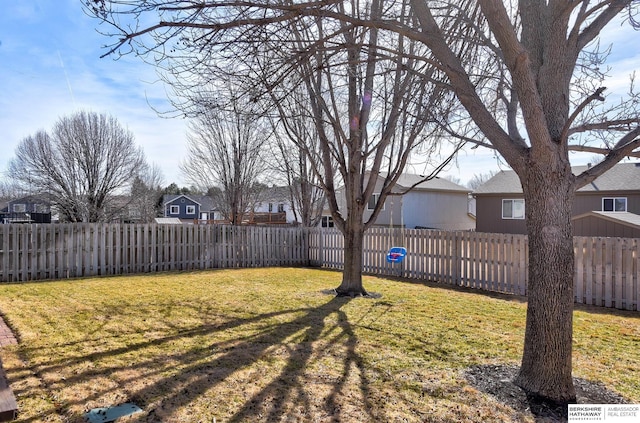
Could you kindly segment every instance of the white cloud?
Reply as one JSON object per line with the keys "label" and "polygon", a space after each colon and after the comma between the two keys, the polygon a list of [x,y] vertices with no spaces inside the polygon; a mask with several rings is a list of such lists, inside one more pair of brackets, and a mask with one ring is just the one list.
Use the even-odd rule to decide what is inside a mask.
{"label": "white cloud", "polygon": [[164,86],[159,82],[153,67],[134,57],[125,57],[119,60],[99,58],[105,39],[95,32],[95,22],[84,15],[77,0],[70,0],[65,3],[38,2],[29,4],[12,4],[0,20],[0,61],[4,64],[0,70],[0,111],[1,142],[0,159],[0,173],[5,170],[19,141],[41,129],[49,130],[59,118],[81,109],[111,114],[124,126],[133,132],[137,142],[144,150],[148,161],[158,164],[162,168],[167,183],[174,182],[182,184],[178,164],[184,155],[185,121],[178,119],[167,119],[159,117],[149,104],[164,111],[170,109]]}

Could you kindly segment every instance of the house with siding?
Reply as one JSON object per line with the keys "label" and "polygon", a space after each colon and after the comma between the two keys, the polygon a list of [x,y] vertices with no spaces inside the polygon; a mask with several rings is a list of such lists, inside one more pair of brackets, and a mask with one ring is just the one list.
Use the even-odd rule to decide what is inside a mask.
{"label": "house with siding", "polygon": [[51,223],[52,218],[51,202],[48,195],[29,195],[20,198],[9,200],[6,204],[0,211],[0,223]]}
{"label": "house with siding", "polygon": [[[391,195],[387,197],[383,208],[376,219],[375,226],[391,227],[403,227],[411,229],[470,230],[475,229],[475,219],[469,208],[471,190],[448,180],[437,177],[421,182],[424,176],[413,174],[402,174],[392,192],[397,193],[406,192],[402,195]],[[384,176],[380,176],[375,190],[368,202],[364,217],[365,220],[369,219],[379,197],[381,188],[383,184]],[[345,194],[339,194],[338,198],[343,199]],[[407,192],[413,185],[417,185]]]}
{"label": "house with siding", "polygon": [[[224,223],[225,219],[215,205],[213,198],[208,196],[180,194],[182,195],[164,195],[163,200],[163,218],[176,222],[176,218],[182,223]],[[287,193],[288,187],[272,187],[265,190],[249,212],[245,212],[242,224],[297,224]]]}
{"label": "house with siding", "polygon": [[264,190],[261,194],[259,200],[254,204],[253,211],[247,215],[250,223],[277,224],[284,224],[295,225],[299,223],[294,212],[291,202],[290,195],[290,188],[286,186],[273,186]]}
{"label": "house with siding", "polygon": [[163,217],[168,218],[180,219],[181,222],[186,223],[206,222],[211,220],[220,219],[214,208],[213,200],[208,196],[179,194],[181,195],[163,195]]}
{"label": "house with siding", "polygon": [[[576,193],[572,210],[574,235],[579,236],[640,237],[640,163],[619,163],[591,183],[579,189]],[[476,231],[483,232],[526,234],[525,210],[526,206],[519,179],[514,171],[501,171],[473,192],[476,202]],[[588,166],[576,166],[571,169],[576,176],[586,170]]]}

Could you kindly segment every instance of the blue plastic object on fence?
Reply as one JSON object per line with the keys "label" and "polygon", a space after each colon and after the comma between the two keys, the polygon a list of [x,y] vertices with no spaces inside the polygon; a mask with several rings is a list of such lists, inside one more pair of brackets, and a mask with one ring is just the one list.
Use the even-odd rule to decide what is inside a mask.
{"label": "blue plastic object on fence", "polygon": [[387,262],[392,263],[398,263],[402,262],[405,257],[407,253],[407,252],[406,248],[402,247],[392,247],[387,254]]}

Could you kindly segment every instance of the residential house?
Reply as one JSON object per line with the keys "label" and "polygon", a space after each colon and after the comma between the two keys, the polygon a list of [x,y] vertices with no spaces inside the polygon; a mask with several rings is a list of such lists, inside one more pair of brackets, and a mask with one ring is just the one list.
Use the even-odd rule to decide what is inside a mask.
{"label": "residential house", "polygon": [[289,187],[284,186],[280,187],[275,186],[270,188],[266,188],[260,195],[260,200],[254,205],[253,210],[248,216],[248,223],[279,224],[286,224],[293,225],[299,223],[293,210],[291,203]]}
{"label": "residential house", "polygon": [[[421,182],[425,178],[421,175],[409,174],[402,174],[392,192],[401,193],[416,185],[414,188],[402,195],[392,195],[388,196],[383,207],[376,220],[375,226],[447,230],[475,230],[475,218],[469,211],[470,190],[449,180],[437,177]],[[384,176],[380,176],[375,190],[368,202],[364,217],[365,220],[369,219],[379,197]],[[340,203],[344,208],[344,194],[338,194]],[[333,222],[327,219],[326,225],[330,226]]]}
{"label": "residential house", "polygon": [[46,195],[29,195],[21,198],[7,201],[6,206],[0,209],[0,223],[51,223],[52,219],[51,204]]}
{"label": "residential house", "polygon": [[166,218],[176,218],[185,223],[204,223],[221,219],[220,215],[215,209],[213,200],[208,196],[179,194],[181,195],[163,195],[163,216]]}
{"label": "residential house", "polygon": [[[585,236],[640,237],[640,163],[619,163],[591,183],[579,189],[576,194],[572,210],[574,235]],[[476,199],[476,230],[480,232],[492,232],[522,234],[526,234],[525,211],[526,206],[518,176],[512,171],[501,171],[473,192]],[[574,166],[573,173],[577,175],[586,170],[588,166]]]}
{"label": "residential house", "polygon": [[[224,222],[222,215],[216,208],[213,200],[210,196],[190,195],[183,194],[179,195],[164,195],[163,200],[164,218],[171,218],[178,219],[183,223],[203,223]],[[256,203],[251,211],[246,213],[242,222],[244,224],[295,224],[295,218],[288,197],[286,187],[274,187],[265,190],[261,196],[261,200]]]}

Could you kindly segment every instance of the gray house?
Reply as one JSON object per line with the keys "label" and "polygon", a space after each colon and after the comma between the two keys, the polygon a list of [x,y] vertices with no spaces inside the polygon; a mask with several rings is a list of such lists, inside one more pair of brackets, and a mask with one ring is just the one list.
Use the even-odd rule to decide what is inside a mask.
{"label": "gray house", "polygon": [[206,222],[218,218],[215,213],[213,201],[209,196],[189,195],[182,194],[180,195],[163,195],[163,216],[166,218],[179,218],[181,222],[186,223]]}
{"label": "gray house", "polygon": [[[425,229],[454,230],[475,230],[475,220],[473,214],[469,212],[470,190],[448,180],[437,177],[420,183],[404,195],[388,196],[383,209],[378,216],[375,225],[389,227],[399,227]],[[423,176],[412,174],[402,174],[392,192],[402,193],[422,180]],[[379,189],[382,185],[383,176],[381,176],[377,188],[370,199],[364,216],[365,220],[369,218],[379,196]],[[343,198],[342,194],[337,198]]]}
{"label": "gray house", "polygon": [[52,219],[51,203],[48,195],[31,195],[11,200],[0,210],[0,223],[51,223]]}
{"label": "gray house", "polygon": [[[640,237],[640,163],[619,163],[588,185],[579,189],[576,194],[572,210],[574,235],[585,236]],[[526,234],[525,204],[519,179],[514,171],[501,171],[473,192],[476,199],[476,230],[482,232]],[[574,166],[572,172],[577,175],[586,170],[588,166]]]}

